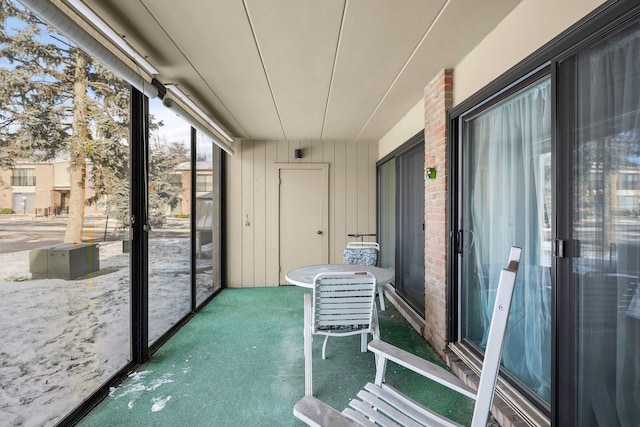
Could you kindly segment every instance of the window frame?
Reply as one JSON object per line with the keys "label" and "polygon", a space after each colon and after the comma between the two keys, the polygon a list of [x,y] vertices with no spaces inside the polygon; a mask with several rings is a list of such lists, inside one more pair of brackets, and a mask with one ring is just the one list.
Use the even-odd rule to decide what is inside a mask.
{"label": "window frame", "polygon": [[[23,187],[36,185],[36,169],[32,167],[20,167],[12,169],[11,184],[13,186],[18,186]],[[18,172],[26,172],[24,173],[16,173]]]}

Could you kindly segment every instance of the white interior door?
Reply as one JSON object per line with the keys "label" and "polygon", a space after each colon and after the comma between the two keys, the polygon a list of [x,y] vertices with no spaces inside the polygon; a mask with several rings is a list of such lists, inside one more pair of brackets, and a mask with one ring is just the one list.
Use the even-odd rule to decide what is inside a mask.
{"label": "white interior door", "polygon": [[278,217],[279,237],[279,250],[280,284],[286,284],[285,275],[291,269],[306,265],[324,264],[328,262],[328,164],[279,164],[278,169],[278,181],[279,213]]}

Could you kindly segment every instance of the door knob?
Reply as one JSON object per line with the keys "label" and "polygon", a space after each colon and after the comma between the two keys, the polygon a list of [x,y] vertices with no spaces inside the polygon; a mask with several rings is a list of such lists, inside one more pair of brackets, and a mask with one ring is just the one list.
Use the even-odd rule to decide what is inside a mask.
{"label": "door knob", "polygon": [[322,235],[324,233],[320,230],[318,230],[317,233],[318,235]]}

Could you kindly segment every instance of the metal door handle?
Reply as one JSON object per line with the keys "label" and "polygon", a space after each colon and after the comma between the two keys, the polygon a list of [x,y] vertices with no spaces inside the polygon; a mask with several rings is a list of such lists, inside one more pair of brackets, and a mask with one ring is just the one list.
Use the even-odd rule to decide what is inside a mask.
{"label": "metal door handle", "polygon": [[318,235],[322,235],[324,233],[320,230],[318,230],[317,233]]}

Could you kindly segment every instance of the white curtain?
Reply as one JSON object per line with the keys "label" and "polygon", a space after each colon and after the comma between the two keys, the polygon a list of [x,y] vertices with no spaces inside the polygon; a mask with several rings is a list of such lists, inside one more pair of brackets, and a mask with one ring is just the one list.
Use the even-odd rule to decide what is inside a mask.
{"label": "white curtain", "polygon": [[[577,347],[576,361],[580,391],[578,397],[578,421],[581,426],[611,426],[638,427],[640,422],[640,238],[636,232],[640,227],[639,207],[640,145],[640,21],[609,37],[591,49],[578,55],[576,97],[579,101],[574,175],[577,183],[575,202],[575,238],[581,242],[581,257],[573,262],[578,304]],[[619,201],[623,198],[632,198],[627,206]],[[626,179],[631,178],[632,185],[619,185]]]}
{"label": "white curtain", "polygon": [[503,365],[506,369],[545,401],[550,402],[551,296],[549,229],[551,179],[550,128],[550,80],[548,78],[516,94],[469,122],[468,187],[466,228],[472,237],[468,265],[474,270],[465,273],[476,281],[472,286],[478,290],[473,296],[467,296],[467,300],[481,319],[484,334],[478,344],[484,348],[500,270],[505,266],[510,246],[515,245],[522,247],[523,251],[503,354]]}

